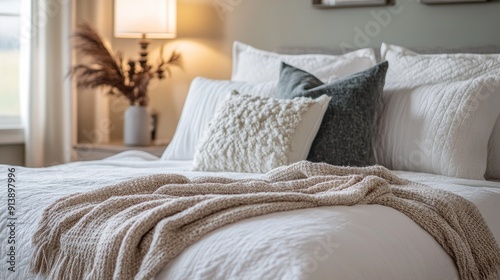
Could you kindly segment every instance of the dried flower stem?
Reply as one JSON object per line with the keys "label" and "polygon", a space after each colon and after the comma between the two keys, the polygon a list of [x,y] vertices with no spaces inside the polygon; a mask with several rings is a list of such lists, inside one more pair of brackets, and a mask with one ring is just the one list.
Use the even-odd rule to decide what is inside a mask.
{"label": "dried flower stem", "polygon": [[78,29],[74,36],[76,40],[75,47],[78,53],[88,59],[85,63],[78,64],[72,67],[70,74],[76,78],[78,87],[85,88],[95,88],[108,87],[111,95],[120,94],[127,98],[131,105],[147,106],[148,102],[147,90],[150,80],[154,78],[163,79],[167,78],[171,76],[170,67],[175,66],[182,67],[182,63],[181,54],[176,51],[172,52],[169,58],[165,60],[163,54],[163,45],[160,54],[160,59],[157,66],[153,67],[147,64],[142,65],[138,62],[130,59],[124,60],[120,52],[115,55],[104,44],[102,39],[99,35],[89,24],[83,23],[78,26]]}

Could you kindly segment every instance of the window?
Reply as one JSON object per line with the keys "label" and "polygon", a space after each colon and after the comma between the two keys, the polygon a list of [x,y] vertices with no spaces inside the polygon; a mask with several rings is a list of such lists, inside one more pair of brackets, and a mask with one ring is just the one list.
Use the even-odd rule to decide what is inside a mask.
{"label": "window", "polygon": [[0,88],[0,128],[20,126],[20,105],[19,82],[20,48],[20,22],[21,0],[0,0],[0,61],[1,65],[0,70],[1,83]]}

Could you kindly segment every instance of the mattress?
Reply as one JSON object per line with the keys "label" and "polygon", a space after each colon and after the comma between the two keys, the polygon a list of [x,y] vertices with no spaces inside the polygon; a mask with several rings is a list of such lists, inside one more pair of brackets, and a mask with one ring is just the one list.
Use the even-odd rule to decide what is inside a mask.
{"label": "mattress", "polygon": [[[248,219],[215,230],[196,243],[190,246],[171,262],[157,275],[156,279],[407,279],[458,279],[458,274],[453,261],[432,237],[409,218],[394,209],[377,205],[355,205],[311,208],[271,214]],[[30,274],[28,267],[33,248],[30,240],[44,208],[57,198],[77,192],[85,192],[139,176],[162,173],[179,173],[191,178],[202,176],[221,176],[235,178],[260,178],[262,174],[190,172],[190,161],[159,161],[157,157],[138,151],[129,151],[100,161],[78,162],[38,169],[15,167],[15,208],[14,215],[9,216],[7,209],[7,187],[2,188],[0,209],[1,247],[1,262],[0,279],[44,279]],[[420,173],[394,171],[398,176],[456,193],[471,201],[478,207],[498,242],[500,242],[500,182],[474,181]],[[7,270],[8,237],[10,233],[7,217],[15,218],[15,272]],[[5,183],[10,165],[0,167],[0,177]]]}

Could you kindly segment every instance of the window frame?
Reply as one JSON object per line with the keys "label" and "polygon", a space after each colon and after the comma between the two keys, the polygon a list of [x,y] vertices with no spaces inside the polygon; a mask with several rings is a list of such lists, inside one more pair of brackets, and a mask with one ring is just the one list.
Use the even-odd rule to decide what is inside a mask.
{"label": "window frame", "polygon": [[[21,112],[19,116],[0,116],[0,144],[21,144],[25,142],[25,135],[24,129],[22,123],[22,113],[23,109],[21,104]],[[24,0],[20,0],[20,9],[19,13],[0,12],[0,16],[9,17],[18,17],[21,21],[25,13],[29,15],[30,11],[28,10],[24,11],[23,9],[30,8],[30,6],[25,6]],[[19,63],[21,69],[23,63],[26,63],[26,59],[22,58],[23,55],[29,54],[29,43],[23,43],[21,39],[19,49],[20,54]],[[19,87],[18,96],[20,101],[22,104],[22,91],[21,78],[19,74],[19,81],[18,79]]]}

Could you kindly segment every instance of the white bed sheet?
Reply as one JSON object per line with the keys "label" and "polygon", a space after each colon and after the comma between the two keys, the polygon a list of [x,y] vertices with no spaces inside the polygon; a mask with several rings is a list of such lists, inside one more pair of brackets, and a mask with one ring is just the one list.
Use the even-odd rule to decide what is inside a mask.
{"label": "white bed sheet", "polygon": [[[406,216],[390,208],[376,205],[323,207],[276,213],[248,219],[221,228],[207,235],[203,239],[189,247],[159,273],[155,279],[375,279],[459,279],[453,261],[430,235]],[[160,173],[180,173],[190,177],[213,175],[240,178],[261,177],[257,174],[188,172],[191,162],[181,161],[159,161],[157,157],[141,152],[131,151],[100,161],[72,163],[48,168],[35,169],[16,167],[16,272],[7,271],[7,238],[9,234],[7,226],[7,186],[1,189],[0,217],[1,241],[0,279],[38,279],[28,272],[29,259],[32,253],[31,238],[43,209],[57,198],[76,192],[87,191],[139,176]],[[434,175],[408,172],[396,172],[399,176],[457,193],[476,204],[490,227],[497,241],[500,242],[500,183],[457,179]],[[6,182],[8,166],[0,166],[0,180]]]}

